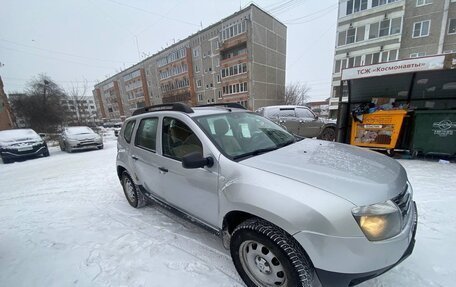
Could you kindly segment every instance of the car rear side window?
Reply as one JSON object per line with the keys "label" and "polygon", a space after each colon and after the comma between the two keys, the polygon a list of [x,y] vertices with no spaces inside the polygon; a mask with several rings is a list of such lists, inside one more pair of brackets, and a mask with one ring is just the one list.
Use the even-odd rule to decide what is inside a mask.
{"label": "car rear side window", "polygon": [[281,108],[279,112],[280,117],[296,117],[294,108],[283,108],[283,109]]}
{"label": "car rear side window", "polygon": [[296,111],[297,116],[301,118],[313,118],[315,117],[313,113],[309,110],[305,108],[297,108]]}
{"label": "car rear side window", "polygon": [[158,123],[158,118],[144,118],[146,119],[142,119],[138,127],[137,134],[136,132],[135,144],[136,146],[144,148],[151,151],[156,151],[156,139]]}
{"label": "car rear side window", "polygon": [[135,125],[135,121],[131,121],[127,123],[124,130],[124,138],[129,144],[131,141],[132,133]]}

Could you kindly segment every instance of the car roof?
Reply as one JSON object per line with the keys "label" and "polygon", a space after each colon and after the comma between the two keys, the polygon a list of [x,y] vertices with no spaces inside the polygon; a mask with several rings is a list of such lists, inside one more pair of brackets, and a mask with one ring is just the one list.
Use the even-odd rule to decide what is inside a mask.
{"label": "car roof", "polygon": [[[139,109],[133,113],[133,115],[128,119],[135,119],[142,116],[147,115],[179,114],[184,114],[190,117],[196,117],[217,114],[221,114],[231,112],[250,112],[238,104],[213,104],[191,107],[184,104],[178,104],[158,105]],[[154,110],[155,106],[157,109]]]}
{"label": "car roof", "polygon": [[273,106],[270,106],[262,107],[266,109],[271,108],[284,108],[282,109],[290,108],[288,109],[295,108],[305,108],[309,109],[309,107],[302,105],[277,105]]}

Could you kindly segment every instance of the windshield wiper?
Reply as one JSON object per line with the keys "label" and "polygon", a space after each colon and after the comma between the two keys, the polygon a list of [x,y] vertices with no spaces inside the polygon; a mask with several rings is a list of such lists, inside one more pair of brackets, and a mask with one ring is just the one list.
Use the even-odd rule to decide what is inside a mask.
{"label": "windshield wiper", "polygon": [[264,153],[272,151],[277,149],[281,147],[276,146],[276,147],[265,148],[252,151],[253,152],[250,152],[235,156],[232,158],[235,160],[242,158],[244,158],[258,155]]}

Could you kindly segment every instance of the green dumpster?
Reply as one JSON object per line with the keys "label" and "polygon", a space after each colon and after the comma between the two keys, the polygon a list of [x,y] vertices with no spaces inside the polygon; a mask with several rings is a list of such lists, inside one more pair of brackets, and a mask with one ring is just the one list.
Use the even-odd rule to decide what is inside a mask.
{"label": "green dumpster", "polygon": [[417,110],[414,114],[414,125],[411,146],[412,155],[433,153],[438,154],[456,155],[456,110]]}

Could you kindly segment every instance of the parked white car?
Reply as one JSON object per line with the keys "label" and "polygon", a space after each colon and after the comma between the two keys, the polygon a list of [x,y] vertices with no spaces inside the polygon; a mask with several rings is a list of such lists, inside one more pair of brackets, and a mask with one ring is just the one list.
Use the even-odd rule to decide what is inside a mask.
{"label": "parked white car", "polygon": [[93,131],[92,129],[86,126],[77,126],[73,127],[66,127],[60,135],[59,144],[62,151],[72,152],[77,150],[94,149],[94,148],[101,149],[103,148],[103,140],[101,136]]}

